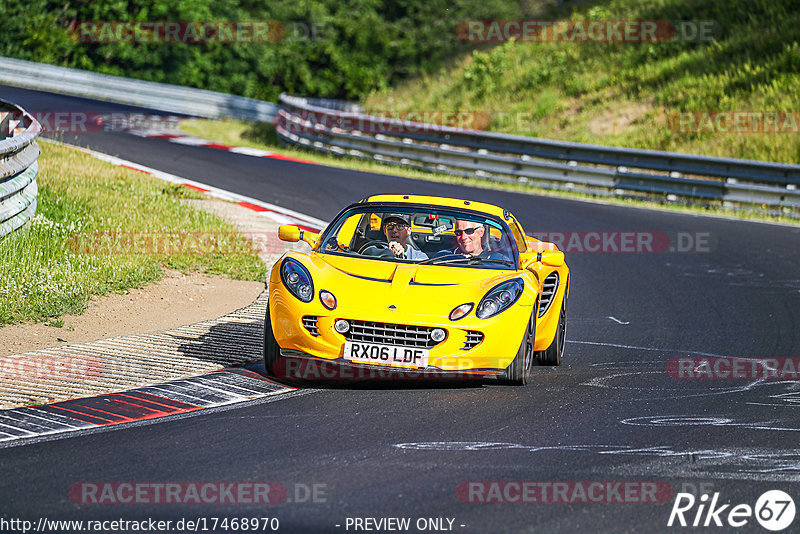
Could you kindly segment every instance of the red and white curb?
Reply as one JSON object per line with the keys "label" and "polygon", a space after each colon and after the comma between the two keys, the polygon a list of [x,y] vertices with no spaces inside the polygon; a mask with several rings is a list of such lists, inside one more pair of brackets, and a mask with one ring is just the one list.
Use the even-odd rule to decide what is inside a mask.
{"label": "red and white curb", "polygon": [[[262,364],[255,363],[244,367],[229,367],[199,376],[170,381],[156,385],[91,397],[73,399],[46,405],[0,410],[0,448],[56,438],[63,434],[96,430],[106,427],[153,420],[258,400],[264,401],[266,397],[285,397],[309,392],[275,382],[255,370]],[[170,183],[182,185],[200,191],[217,198],[234,202],[241,206],[263,214],[280,223],[295,224],[303,228],[318,232],[327,225],[325,221],[285,208],[161,171],[99,152],[51,140],[44,141],[69,147],[111,164],[145,173]],[[258,308],[260,318],[265,303],[257,303],[239,311],[251,313],[253,309]]]}
{"label": "red and white curb", "polygon": [[[119,158],[81,147],[46,139],[47,142],[69,147],[111,164],[145,173],[164,181],[190,188],[220,199],[233,202],[245,208],[267,215],[279,224],[291,224],[299,226],[303,229],[317,233],[327,226],[327,222],[296,211],[222,189]],[[284,156],[279,159],[286,159]]]}
{"label": "red and white curb", "polygon": [[314,162],[260,149],[241,146],[228,145],[193,136],[155,130],[137,130],[133,129],[126,132],[134,135],[146,138],[162,139],[177,144],[215,149],[248,156],[259,157],[310,164],[317,164]]}
{"label": "red and white curb", "polygon": [[167,417],[240,403],[295,392],[296,388],[285,386],[247,368],[227,368],[200,376],[166,382],[162,384],[92,397],[68,400],[46,405],[26,407],[0,411],[0,448],[17,445],[45,437]]}

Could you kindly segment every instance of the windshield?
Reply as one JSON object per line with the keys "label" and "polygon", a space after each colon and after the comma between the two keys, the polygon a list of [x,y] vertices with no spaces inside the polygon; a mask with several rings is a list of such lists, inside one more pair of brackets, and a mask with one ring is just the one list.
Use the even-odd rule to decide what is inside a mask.
{"label": "windshield", "polygon": [[507,232],[507,227],[500,221],[487,215],[458,211],[451,208],[412,207],[407,204],[392,205],[380,204],[354,207],[344,212],[328,226],[317,249],[318,253],[354,256],[381,261],[496,269],[516,269],[516,256]]}

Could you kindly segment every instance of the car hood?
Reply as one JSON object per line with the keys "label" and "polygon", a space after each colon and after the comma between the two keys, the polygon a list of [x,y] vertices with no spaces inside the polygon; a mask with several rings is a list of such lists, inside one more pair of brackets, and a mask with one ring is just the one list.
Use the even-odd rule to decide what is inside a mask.
{"label": "car hood", "polygon": [[398,263],[330,255],[313,254],[311,258],[313,267],[311,271],[316,290],[326,289],[336,296],[338,304],[337,313],[363,316],[373,313],[378,317],[385,317],[387,308],[411,315],[447,317],[452,309],[462,304],[470,302],[477,304],[487,291],[497,284],[516,275],[516,271]]}

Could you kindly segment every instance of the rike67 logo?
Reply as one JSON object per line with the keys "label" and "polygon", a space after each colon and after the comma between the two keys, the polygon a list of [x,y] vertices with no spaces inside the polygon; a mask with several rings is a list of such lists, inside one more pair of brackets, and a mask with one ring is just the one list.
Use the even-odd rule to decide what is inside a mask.
{"label": "rike67 logo", "polygon": [[724,526],[737,528],[747,525],[754,517],[763,528],[772,531],[782,531],[792,524],[796,511],[795,504],[791,496],[780,490],[771,490],[762,494],[757,500],[754,507],[748,504],[719,504],[720,493],[716,491],[710,499],[709,494],[703,494],[698,500],[692,493],[678,493],[670,514],[667,526],[695,527]]}

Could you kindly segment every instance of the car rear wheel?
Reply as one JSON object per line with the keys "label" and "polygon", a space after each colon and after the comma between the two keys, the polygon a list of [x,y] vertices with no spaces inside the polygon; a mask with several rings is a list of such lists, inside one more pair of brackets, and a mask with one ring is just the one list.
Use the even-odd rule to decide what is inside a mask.
{"label": "car rear wheel", "polygon": [[274,376],[274,370],[275,364],[280,356],[280,348],[275,339],[271,323],[269,304],[267,304],[267,307],[264,326],[264,340],[263,353],[266,372],[269,376]]}
{"label": "car rear wheel", "polygon": [[524,336],[515,358],[506,370],[501,380],[504,384],[521,386],[527,384],[528,378],[531,368],[534,355],[535,327],[535,310],[530,319]]}
{"label": "car rear wheel", "polygon": [[536,352],[536,364],[540,366],[556,366],[560,365],[564,351],[566,332],[566,315],[567,301],[565,296],[559,316],[559,320],[555,335],[553,340],[549,347],[543,351]]}

